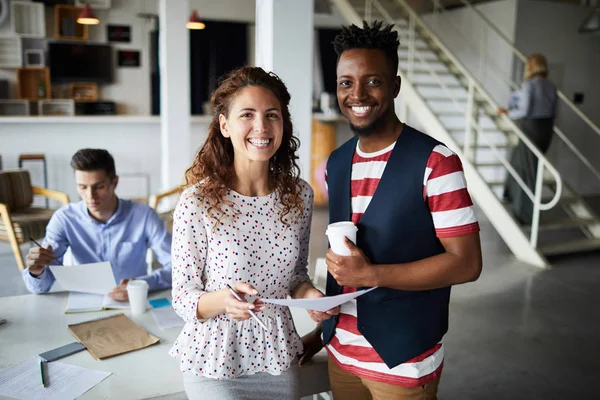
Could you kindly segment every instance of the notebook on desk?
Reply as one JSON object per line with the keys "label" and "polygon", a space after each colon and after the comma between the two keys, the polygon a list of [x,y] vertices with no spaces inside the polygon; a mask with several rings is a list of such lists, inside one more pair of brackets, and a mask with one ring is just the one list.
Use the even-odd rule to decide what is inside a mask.
{"label": "notebook on desk", "polygon": [[128,301],[123,302],[114,300],[107,295],[96,294],[92,293],[74,292],[70,292],[64,313],[77,313],[117,309],[129,309],[130,305]]}
{"label": "notebook on desk", "polygon": [[152,335],[129,318],[123,314],[118,314],[76,324],[68,325],[68,329],[75,338],[77,340],[85,346],[93,357],[98,360],[140,349],[150,346],[159,342],[158,338]]}

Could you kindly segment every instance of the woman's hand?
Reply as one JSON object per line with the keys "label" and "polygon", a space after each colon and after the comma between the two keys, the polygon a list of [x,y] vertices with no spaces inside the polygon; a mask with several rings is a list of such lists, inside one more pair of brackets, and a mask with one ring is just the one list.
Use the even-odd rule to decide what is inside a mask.
{"label": "woman's hand", "polygon": [[507,115],[508,113],[507,109],[503,108],[498,108],[498,114],[501,115]]}
{"label": "woman's hand", "polygon": [[[312,310],[307,310],[309,315],[313,321],[319,323],[332,317],[331,316],[339,314],[339,306],[329,310],[325,312],[316,311]],[[325,296],[321,291],[313,287],[305,291],[303,298],[320,298]]]}
{"label": "woman's hand", "polygon": [[238,301],[228,288],[223,290],[226,291],[224,300],[225,308],[225,312],[233,319],[239,321],[246,320],[252,317],[250,316],[249,310],[256,312],[261,311],[264,307],[264,303],[257,299],[252,303],[245,302],[245,295],[258,295],[258,291],[248,283],[242,282],[232,286],[233,289],[243,301]]}

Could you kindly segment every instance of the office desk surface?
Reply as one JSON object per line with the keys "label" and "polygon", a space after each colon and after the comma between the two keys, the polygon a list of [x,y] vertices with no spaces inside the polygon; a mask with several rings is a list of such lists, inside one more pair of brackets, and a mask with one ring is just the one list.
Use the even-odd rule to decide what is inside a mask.
{"label": "office desk surface", "polygon": [[[87,351],[81,352],[60,360],[62,362],[112,373],[112,375],[83,395],[81,399],[138,399],[183,392],[182,374],[179,370],[179,360],[169,356],[168,352],[182,328],[160,330],[149,311],[140,316],[131,317],[128,310],[124,310],[135,322],[160,339],[160,343],[151,347],[99,361],[95,360]],[[68,293],[54,293],[42,295],[29,295],[0,298],[0,317],[5,318],[8,322],[0,326],[0,370],[46,351],[75,341],[73,337],[67,330],[67,325],[119,313],[120,310],[73,314],[64,314]],[[315,362],[301,369],[303,385],[310,382],[326,391],[327,382],[322,379],[327,372],[325,355],[321,353],[315,358]],[[315,324],[308,316],[305,310],[291,309],[298,332],[302,335],[313,329]],[[170,297],[169,290],[151,294],[150,298]],[[318,377],[322,382],[315,382]]]}

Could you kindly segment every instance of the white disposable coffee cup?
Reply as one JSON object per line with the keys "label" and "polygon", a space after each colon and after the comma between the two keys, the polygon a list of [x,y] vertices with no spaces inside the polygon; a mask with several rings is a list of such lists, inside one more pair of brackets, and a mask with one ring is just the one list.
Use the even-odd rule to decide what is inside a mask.
{"label": "white disposable coffee cup", "polygon": [[147,307],[147,301],[148,291],[149,287],[147,282],[143,280],[130,280],[127,285],[127,291],[129,299],[130,307],[132,315],[136,315],[141,314],[145,312]]}
{"label": "white disposable coffee cup", "polygon": [[336,254],[344,256],[350,256],[350,250],[346,245],[344,239],[346,237],[356,245],[356,238],[357,228],[352,221],[344,221],[331,224],[329,224],[326,231],[332,251]]}

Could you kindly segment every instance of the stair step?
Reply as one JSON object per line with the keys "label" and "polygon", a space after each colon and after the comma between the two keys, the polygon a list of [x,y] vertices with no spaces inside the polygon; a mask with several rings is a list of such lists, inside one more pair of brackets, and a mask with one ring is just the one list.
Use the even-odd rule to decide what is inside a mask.
{"label": "stair step", "polygon": [[462,111],[444,110],[442,111],[433,111],[434,113],[435,114],[439,116],[464,116],[465,114],[466,113]]}
{"label": "stair step", "polygon": [[[424,99],[428,102],[443,102],[452,103],[455,101],[461,104],[465,104],[467,100],[466,98],[458,98],[452,99],[448,97],[438,97],[430,96],[432,97],[425,96]],[[464,128],[462,131],[464,132]]]}
{"label": "stair step", "polygon": [[503,167],[503,164],[500,162],[493,161],[489,162],[483,162],[475,163],[473,164],[477,167]]}
{"label": "stair step", "polygon": [[[454,76],[454,74],[453,74],[447,70],[441,71],[443,70],[437,70],[433,69],[431,72],[429,69],[418,66],[414,67],[413,66],[412,72],[416,74],[418,74],[429,75],[433,77],[437,76],[444,77]],[[409,71],[408,67],[405,63],[405,65],[400,65],[400,68],[407,72]]]}
{"label": "stair step", "polygon": [[548,256],[564,254],[587,251],[593,250],[600,249],[600,238],[593,239],[582,239],[564,242],[548,244],[547,245],[539,246],[539,249],[544,255]]}
{"label": "stair step", "polygon": [[[567,218],[569,217],[559,220],[540,223],[539,230],[542,231],[558,230],[565,229],[577,228],[593,224],[598,222],[593,219],[587,218]],[[529,231],[531,228],[530,224],[527,226],[523,227],[523,230]]]}
{"label": "stair step", "polygon": [[[425,82],[420,82],[416,83],[413,83],[413,86],[419,87],[438,88],[441,86],[437,83]],[[448,83],[444,85],[450,89],[464,89],[464,86],[454,83]]]}
{"label": "stair step", "polygon": [[[510,149],[514,147],[509,144],[494,144],[494,148],[502,150],[503,149]],[[477,142],[474,147],[476,148],[489,149],[491,150],[491,147],[486,144],[480,143],[482,142]],[[462,146],[465,144],[459,144]]]}
{"label": "stair step", "polygon": [[[418,39],[416,40],[415,41],[415,49],[420,50],[418,49],[424,50],[422,49],[429,50],[430,46],[426,43]],[[402,40],[400,44],[399,49],[407,50],[409,49],[409,45],[408,41],[404,41],[403,43]]]}

